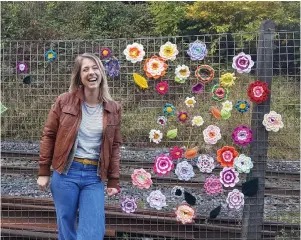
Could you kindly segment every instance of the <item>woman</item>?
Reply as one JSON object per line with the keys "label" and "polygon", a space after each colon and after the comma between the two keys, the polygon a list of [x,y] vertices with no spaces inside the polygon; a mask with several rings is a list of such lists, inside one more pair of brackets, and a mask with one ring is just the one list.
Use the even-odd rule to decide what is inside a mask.
{"label": "woman", "polygon": [[[76,58],[71,80],[70,91],[59,96],[51,109],[46,122],[40,144],[39,175],[37,182],[40,188],[46,190],[50,180],[50,168],[52,164],[53,172],[51,184],[51,190],[56,210],[59,240],[99,240],[103,238],[105,233],[104,192],[104,185],[103,181],[107,180],[107,194],[111,196],[118,193],[121,136],[120,131],[121,109],[119,104],[112,100],[108,90],[108,86],[104,68],[99,58],[91,54],[85,53]],[[79,208],[79,218],[78,227],[76,232],[76,216]]]}

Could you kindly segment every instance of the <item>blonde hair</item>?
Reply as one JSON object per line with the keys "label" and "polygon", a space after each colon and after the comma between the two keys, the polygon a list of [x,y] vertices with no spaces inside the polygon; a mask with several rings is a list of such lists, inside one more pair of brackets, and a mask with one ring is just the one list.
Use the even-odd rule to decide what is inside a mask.
{"label": "blonde hair", "polygon": [[99,99],[100,101],[100,97],[104,102],[113,101],[113,99],[110,94],[105,71],[104,67],[100,59],[96,56],[87,52],[76,57],[71,77],[71,81],[69,89],[69,92],[77,92],[80,87],[81,84],[82,86],[80,75],[82,64],[82,62],[84,58],[88,58],[96,62],[97,66],[99,67],[102,79],[100,85],[100,90]]}

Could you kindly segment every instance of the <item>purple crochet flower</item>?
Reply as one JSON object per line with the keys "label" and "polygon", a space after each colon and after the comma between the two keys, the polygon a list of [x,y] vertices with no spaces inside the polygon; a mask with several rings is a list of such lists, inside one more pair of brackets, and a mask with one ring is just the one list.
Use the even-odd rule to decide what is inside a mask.
{"label": "purple crochet flower", "polygon": [[208,52],[206,48],[206,44],[201,42],[198,40],[197,40],[194,42],[189,44],[189,48],[187,52],[187,53],[192,61],[203,60],[205,56],[206,56]]}
{"label": "purple crochet flower", "polygon": [[127,197],[123,197],[120,205],[123,212],[130,213],[132,213],[136,211],[137,207],[136,199],[134,197],[130,197],[126,196]]}
{"label": "purple crochet flower", "polygon": [[233,58],[233,62],[232,67],[237,70],[238,73],[248,73],[250,72],[252,67],[254,66],[254,62],[251,60],[251,56],[246,54],[242,52]]}
{"label": "purple crochet flower", "polygon": [[198,82],[197,84],[196,82],[196,84],[192,86],[192,91],[193,93],[197,93],[198,94],[203,92],[204,90],[204,85]]}
{"label": "purple crochet flower", "polygon": [[239,174],[234,168],[228,167],[224,167],[222,171],[220,173],[220,182],[226,187],[234,187],[239,180]]}
{"label": "purple crochet flower", "polygon": [[252,136],[252,130],[245,125],[241,125],[237,127],[236,127],[232,135],[232,140],[233,138],[234,143],[240,145],[245,146],[249,144],[253,141]]}
{"label": "purple crochet flower", "polygon": [[120,73],[120,64],[118,60],[114,58],[111,58],[105,61],[104,62],[104,67],[107,74],[111,77],[117,77]]}
{"label": "purple crochet flower", "polygon": [[24,73],[27,72],[27,65],[23,62],[18,62],[16,67],[18,72]]}

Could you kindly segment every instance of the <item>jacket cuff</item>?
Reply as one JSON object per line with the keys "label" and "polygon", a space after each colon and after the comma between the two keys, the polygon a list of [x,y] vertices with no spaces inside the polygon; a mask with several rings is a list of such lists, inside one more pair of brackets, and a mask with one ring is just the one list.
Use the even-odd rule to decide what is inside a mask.
{"label": "jacket cuff", "polygon": [[48,165],[40,165],[39,171],[38,172],[38,176],[49,176],[51,175],[50,166]]}
{"label": "jacket cuff", "polygon": [[113,179],[108,179],[107,186],[107,188],[114,188],[118,189],[119,187],[118,183],[119,185],[119,179],[115,178],[111,178]]}

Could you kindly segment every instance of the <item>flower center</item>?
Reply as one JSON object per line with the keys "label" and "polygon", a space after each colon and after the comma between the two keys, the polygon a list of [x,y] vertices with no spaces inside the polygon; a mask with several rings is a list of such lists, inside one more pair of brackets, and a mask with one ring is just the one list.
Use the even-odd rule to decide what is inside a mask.
{"label": "flower center", "polygon": [[185,76],[187,74],[187,70],[186,69],[182,69],[179,71],[181,75]]}
{"label": "flower center", "polygon": [[173,111],[171,107],[167,107],[166,110],[169,114],[170,113]]}
{"label": "flower center", "polygon": [[181,120],[186,120],[187,117],[186,114],[181,114],[180,117]]}
{"label": "flower center", "polygon": [[152,69],[157,70],[159,68],[159,64],[156,62],[154,63],[152,63]]}
{"label": "flower center", "polygon": [[109,50],[103,50],[102,54],[105,56],[107,56],[109,52],[107,51]]}
{"label": "flower center", "polygon": [[245,109],[246,108],[246,104],[244,103],[242,103],[239,105],[240,109]]}
{"label": "flower center", "polygon": [[220,98],[223,98],[225,93],[225,90],[222,88],[217,88],[215,92],[216,96]]}
{"label": "flower center", "polygon": [[159,134],[155,133],[154,135],[154,139],[158,139],[159,138]]}
{"label": "flower center", "polygon": [[164,122],[161,118],[159,121],[160,124],[164,124]]}
{"label": "flower center", "polygon": [[25,70],[25,65],[24,64],[20,64],[19,67],[20,70],[23,71]]}
{"label": "flower center", "polygon": [[191,99],[186,102],[189,104],[193,104],[195,102]]}
{"label": "flower center", "polygon": [[215,132],[211,131],[209,133],[209,137],[211,138],[215,137]]}
{"label": "flower center", "polygon": [[165,46],[164,53],[166,56],[172,56],[173,55],[173,51],[172,47],[168,46],[166,48]]}
{"label": "flower center", "polygon": [[129,52],[129,54],[131,57],[135,57],[139,56],[140,51],[136,48],[131,48]]}
{"label": "flower center", "polygon": [[48,53],[48,58],[53,58],[53,53]]}
{"label": "flower center", "polygon": [[222,155],[224,160],[228,162],[232,160],[233,158],[233,153],[230,151],[225,151],[225,153],[224,151]]}
{"label": "flower center", "polygon": [[253,88],[253,92],[255,97],[261,97],[264,91],[262,87],[261,86],[257,86]]}
{"label": "flower center", "polygon": [[238,138],[241,140],[246,140],[247,136],[247,132],[245,131],[240,131],[238,134]]}
{"label": "flower center", "polygon": [[162,91],[165,90],[165,86],[161,85],[163,86],[161,86],[158,88]]}

